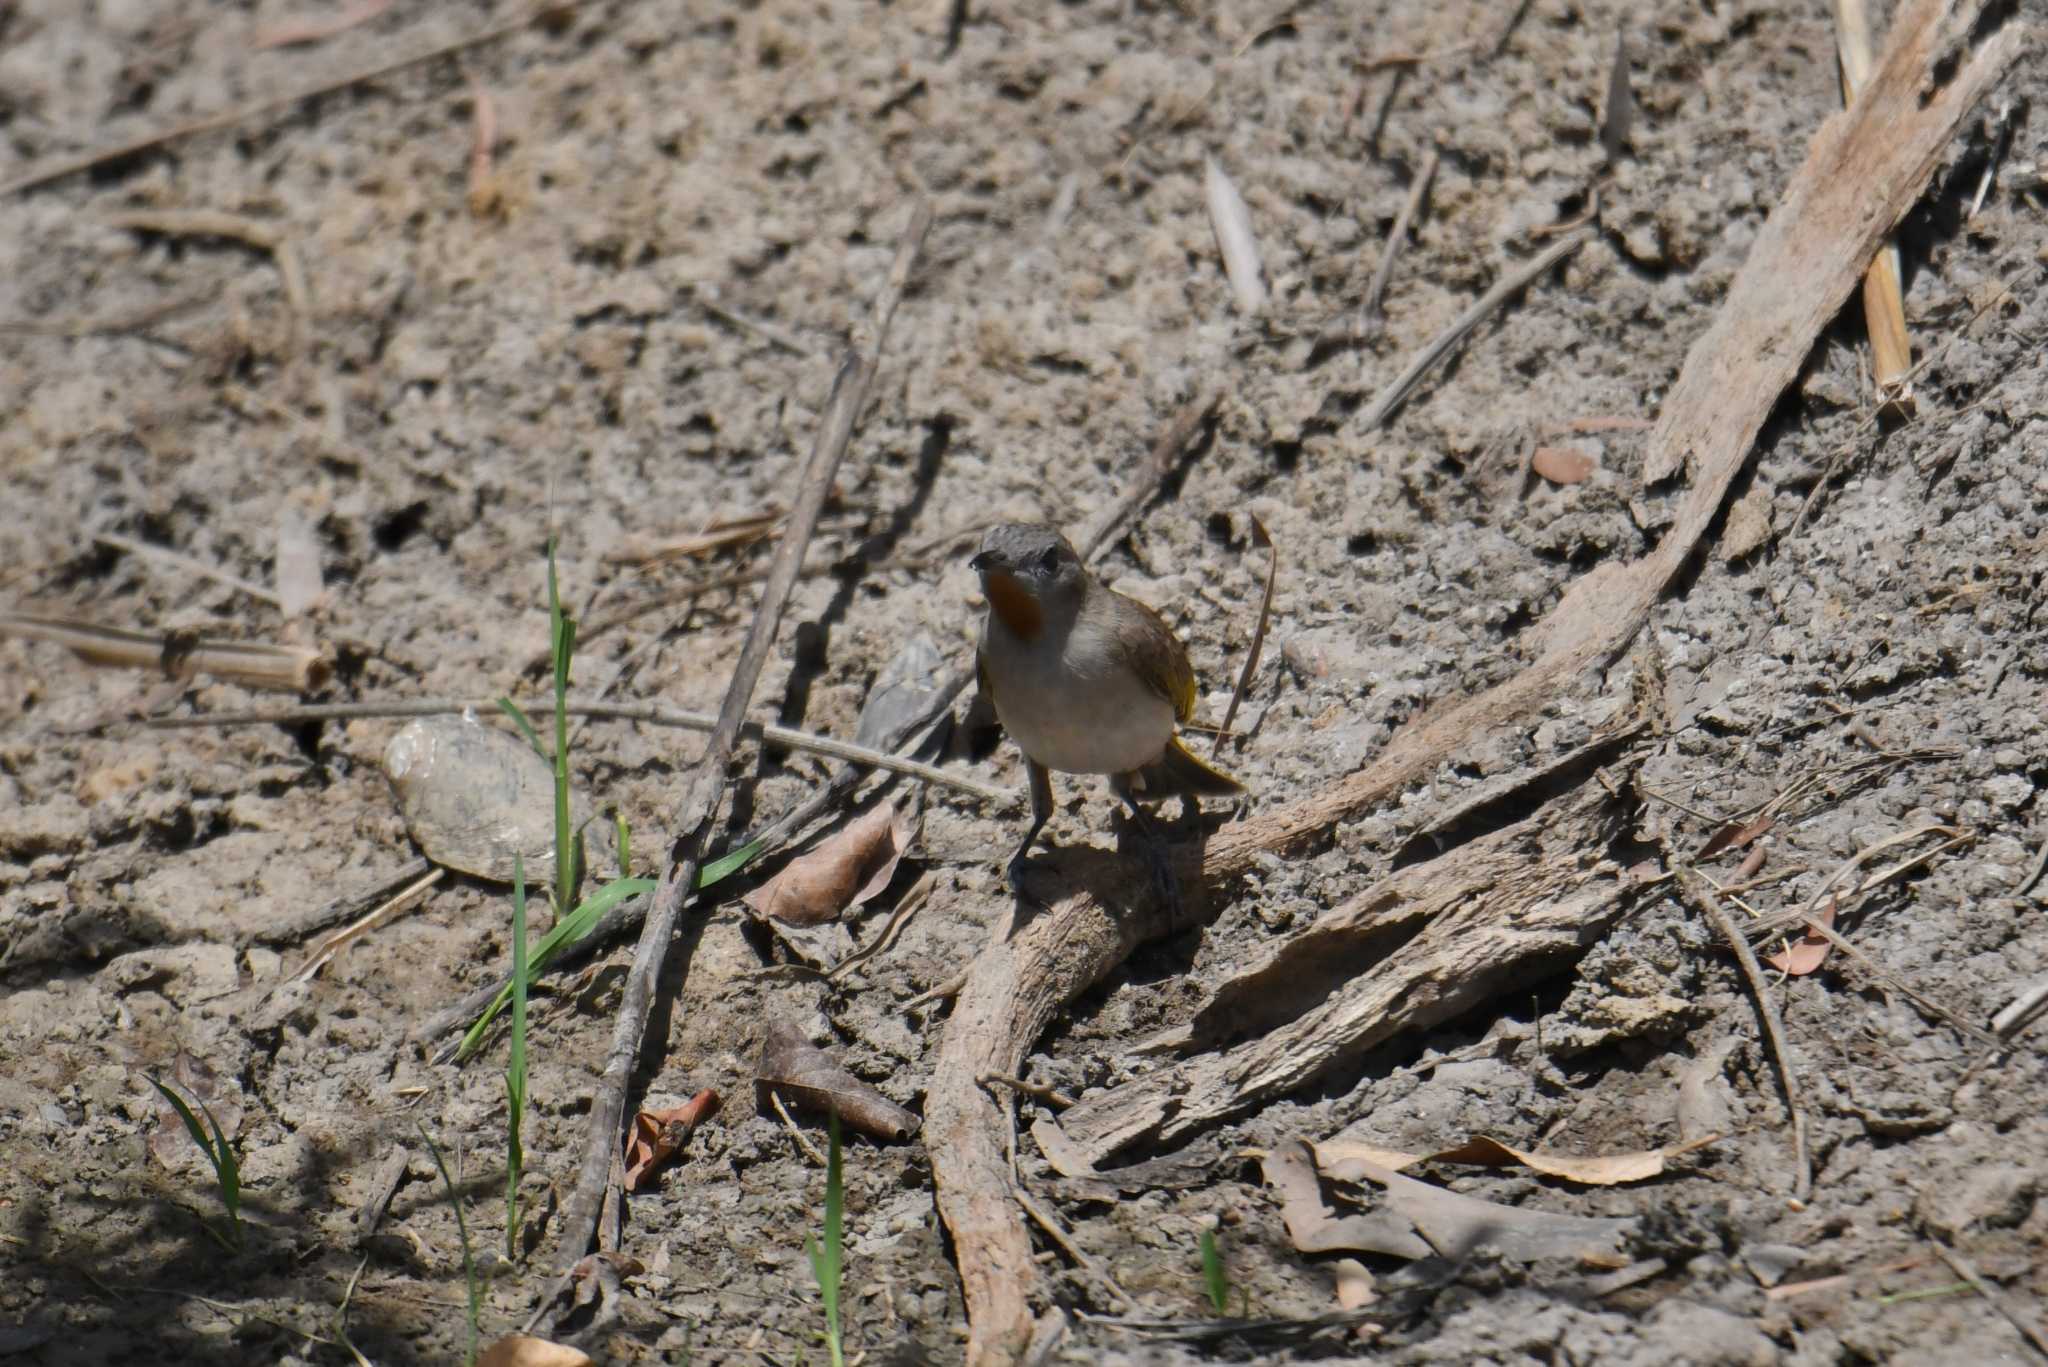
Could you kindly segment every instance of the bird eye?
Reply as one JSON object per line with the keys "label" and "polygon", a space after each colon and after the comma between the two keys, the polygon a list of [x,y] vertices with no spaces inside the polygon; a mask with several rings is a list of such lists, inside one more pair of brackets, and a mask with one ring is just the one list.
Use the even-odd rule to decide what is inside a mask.
{"label": "bird eye", "polygon": [[1059,547],[1047,547],[1039,558],[1039,565],[1042,572],[1049,575],[1055,573],[1060,567],[1060,556]]}

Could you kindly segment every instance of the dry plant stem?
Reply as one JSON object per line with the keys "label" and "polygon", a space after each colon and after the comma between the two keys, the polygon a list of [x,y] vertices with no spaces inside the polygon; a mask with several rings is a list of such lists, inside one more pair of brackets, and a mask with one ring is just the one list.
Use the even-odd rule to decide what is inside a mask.
{"label": "dry plant stem", "polygon": [[548,0],[507,23],[489,26],[477,33],[320,82],[281,96],[257,101],[80,154],[71,154],[47,159],[0,183],[0,197],[18,193],[183,139],[226,128],[267,115],[281,113],[305,101],[371,81],[518,33],[544,17],[563,15],[579,7],[583,0]]}
{"label": "dry plant stem", "polygon": [[1398,214],[1360,307],[1354,332],[1357,340],[1364,340],[1376,332],[1382,319],[1382,305],[1395,263],[1406,242],[1412,224],[1424,201],[1441,161],[1441,149],[1433,144],[1410,188],[1410,192]]}
{"label": "dry plant stem", "polygon": [[0,613],[0,637],[45,641],[65,647],[90,664],[160,670],[169,678],[183,678],[198,674],[264,688],[301,692],[315,685],[326,672],[326,664],[318,651],[300,647],[207,640],[180,633],[157,635],[27,614]]}
{"label": "dry plant stem", "polygon": [[1481,323],[1564,258],[1576,252],[1591,237],[1590,231],[1578,230],[1560,238],[1521,267],[1504,276],[1449,327],[1420,351],[1398,377],[1384,388],[1365,411],[1360,423],[1368,430],[1379,428],[1405,401],[1420,382]]}
{"label": "dry plant stem", "polygon": [[280,606],[280,599],[274,592],[211,566],[195,558],[145,543],[110,534],[101,533],[94,536],[96,542],[142,559],[167,565],[223,585],[274,607]]}
{"label": "dry plant stem", "polygon": [[794,1144],[800,1149],[815,1166],[822,1168],[828,1165],[827,1156],[819,1151],[805,1136],[788,1111],[778,1091],[771,1089],[768,1094],[772,1105]]}
{"label": "dry plant stem", "polygon": [[631,1072],[640,1052],[658,969],[668,950],[681,904],[696,882],[715,807],[725,787],[727,769],[748,707],[806,550],[871,389],[893,316],[931,221],[929,204],[917,203],[887,281],[875,305],[866,349],[850,357],[839,373],[757,611],[708,747],[678,809],[670,840],[671,860],[655,893],[624,989],[611,1045],[593,1102],[583,1159],[563,1213],[554,1270],[565,1280],[589,1247],[605,1192],[612,1159],[619,1152]]}
{"label": "dry plant stem", "polygon": [[[1793,1199],[1803,1202],[1811,1192],[1812,1170],[1807,1140],[1808,1122],[1799,1081],[1788,1054],[1782,1021],[1759,964],[1742,931],[1728,915],[1710,881],[1700,877],[1697,886],[1697,903],[1731,947],[1750,988],[1781,1082],[1792,1127],[1793,1147]],[[1681,876],[1678,886],[1684,890],[1687,881]],[[1682,873],[1697,873],[1687,868]]]}
{"label": "dry plant stem", "polygon": [[1146,462],[1118,499],[1078,539],[1082,559],[1090,563],[1164,483],[1178,459],[1220,403],[1223,390],[1211,384],[1182,406],[1151,448]]}
{"label": "dry plant stem", "polygon": [[[1459,751],[1552,705],[1582,673],[1624,651],[1654,604],[1694,555],[1778,396],[1794,378],[1814,339],[1848,297],[1877,243],[1919,196],[1939,155],[1966,114],[2028,47],[2030,34],[2014,19],[1987,26],[1973,49],[1948,64],[1938,36],[1971,31],[1969,23],[1943,25],[1954,7],[1939,0],[1917,0],[1896,16],[1887,58],[1853,109],[1824,123],[1705,335],[1693,346],[1650,440],[1648,482],[1691,473],[1672,525],[1652,553],[1635,562],[1600,566],[1580,578],[1535,633],[1539,657],[1517,675],[1485,693],[1443,705],[1397,734],[1377,760],[1319,792],[1216,832],[1205,847],[1199,876],[1182,880],[1185,903],[1201,905],[1203,888],[1245,875],[1264,854],[1302,849],[1330,828],[1390,799]],[[927,1105],[927,1130],[943,1216],[953,1237],[967,1300],[970,1362],[1007,1362],[1028,1338],[1036,1276],[1028,1240],[1008,1203],[999,1110],[974,1083],[982,1071],[1014,1071],[1053,1012],[1110,970],[1141,937],[1167,927],[1155,913],[1112,912],[1085,894],[1066,900],[1009,937],[996,939],[970,969],[944,1038]]]}
{"label": "dry plant stem", "polygon": [[[147,719],[144,724],[154,730],[265,724],[294,725],[310,722],[443,715],[468,711],[489,712],[498,707],[496,698],[320,705],[280,710],[206,714]],[[820,754],[866,768],[884,769],[971,794],[1006,807],[1017,805],[1018,795],[1012,791],[957,775],[913,759],[824,736],[772,725],[743,722],[739,734],[785,748]],[[570,701],[565,710],[570,715],[707,731],[716,728],[717,717],[656,704],[617,704]],[[518,704],[534,717],[552,711],[553,702],[537,700]]]}
{"label": "dry plant stem", "polygon": [[268,253],[275,265],[292,315],[292,354],[299,354],[312,316],[311,296],[299,255],[290,237],[276,226],[214,210],[145,210],[114,213],[105,220],[108,226],[169,236],[207,236],[231,239]]}
{"label": "dry plant stem", "polygon": [[343,947],[389,921],[420,898],[445,876],[445,869],[433,868],[349,926],[331,935],[312,951],[303,965],[286,979],[285,983],[293,983],[310,977]]}
{"label": "dry plant stem", "polygon": [[[1873,374],[1881,402],[1909,410],[1913,403],[1909,378],[1912,370],[1911,347],[1903,309],[1900,258],[1896,245],[1887,241],[1870,263],[1863,282],[1862,300],[1871,349]],[[1873,59],[1873,45],[1865,0],[1835,0],[1839,63],[1845,105],[1853,102],[1856,93],[1868,82]]]}
{"label": "dry plant stem", "polygon": [[2048,1340],[2039,1326],[2018,1312],[1997,1289],[1984,1279],[1971,1261],[1938,1241],[1934,1242],[1938,1255],[1988,1303],[2044,1358],[2048,1358]]}
{"label": "dry plant stem", "polygon": [[1259,613],[1244,665],[1235,686],[1223,719],[1212,744],[1211,757],[1219,755],[1224,742],[1232,733],[1231,729],[1240,706],[1250,687],[1261,657],[1270,624],[1271,607],[1277,578],[1278,556],[1277,546],[1260,520],[1255,515],[1251,519],[1255,542],[1264,545],[1270,554]]}

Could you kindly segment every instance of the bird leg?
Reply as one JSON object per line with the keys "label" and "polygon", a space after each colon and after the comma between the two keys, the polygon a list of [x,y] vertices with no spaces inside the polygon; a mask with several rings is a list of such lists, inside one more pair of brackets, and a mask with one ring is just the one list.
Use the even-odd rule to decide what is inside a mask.
{"label": "bird leg", "polygon": [[1111,776],[1110,783],[1113,792],[1125,803],[1138,830],[1146,850],[1156,894],[1167,907],[1177,909],[1180,905],[1180,893],[1177,879],[1171,866],[1166,839],[1158,825],[1140,804],[1133,792],[1129,773]]}
{"label": "bird leg", "polygon": [[1029,900],[1021,884],[1024,858],[1053,813],[1053,803],[1049,770],[1027,757],[1025,761],[1032,806],[1032,821],[1023,840],[1007,866],[1006,879],[1011,889],[1020,899]]}

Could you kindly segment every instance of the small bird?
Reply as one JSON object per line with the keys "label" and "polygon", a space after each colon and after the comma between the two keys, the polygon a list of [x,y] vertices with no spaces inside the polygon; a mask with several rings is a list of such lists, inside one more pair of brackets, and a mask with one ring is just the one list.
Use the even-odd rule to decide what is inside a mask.
{"label": "small bird", "polygon": [[1111,589],[1088,573],[1071,544],[1053,527],[1042,524],[1004,524],[989,530],[969,565],[979,573],[988,605],[977,658],[979,686],[1026,760],[1032,803],[1032,824],[1007,868],[1008,881],[1019,892],[1022,861],[1053,812],[1049,771],[1109,775],[1111,789],[1127,805],[1151,845],[1155,879],[1167,899],[1175,898],[1173,879],[1155,828],[1138,801],[1173,797],[1233,797],[1246,792],[1241,783],[1202,762],[1182,746],[1174,731],[1195,709],[1196,683],[1186,650],[1165,622],[1151,608]]}

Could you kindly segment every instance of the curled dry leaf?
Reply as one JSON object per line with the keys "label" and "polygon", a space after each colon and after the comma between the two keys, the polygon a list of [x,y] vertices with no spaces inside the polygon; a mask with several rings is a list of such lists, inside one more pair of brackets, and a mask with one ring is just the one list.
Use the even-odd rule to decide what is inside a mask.
{"label": "curled dry leaf", "polygon": [[661,1110],[636,1112],[628,1137],[625,1156],[624,1188],[629,1192],[637,1190],[652,1171],[680,1149],[693,1129],[716,1114],[722,1102],[714,1089],[704,1089],[682,1106]]}
{"label": "curled dry leaf", "polygon": [[871,899],[887,886],[914,834],[909,821],[891,802],[875,807],[821,845],[795,859],[763,885],[742,899],[758,915],[798,926],[820,925],[837,919],[843,911]]}
{"label": "curled dry leaf", "polygon": [[1424,1155],[1388,1150],[1348,1140],[1325,1141],[1314,1146],[1317,1164],[1324,1175],[1346,1181],[1368,1180],[1371,1167],[1397,1171],[1423,1161],[1492,1166],[1526,1166],[1535,1172],[1586,1185],[1610,1185],[1648,1179],[1662,1174],[1669,1158],[1709,1143],[1719,1135],[1684,1144],[1646,1151],[1630,1151],[1601,1155],[1570,1155],[1519,1150],[1486,1136],[1475,1136],[1461,1145]]}
{"label": "curled dry leaf", "polygon": [[[1826,959],[1833,946],[1832,941],[1810,928],[1798,941],[1777,952],[1764,956],[1765,962],[1791,976],[1802,976],[1816,971]],[[1838,897],[1831,893],[1828,904],[1814,919],[1832,930],[1838,908]]]}
{"label": "curled dry leaf", "polygon": [[917,1128],[917,1118],[841,1067],[786,1021],[770,1023],[756,1070],[757,1104],[768,1110],[770,1093],[778,1095],[789,1105],[820,1115],[836,1112],[848,1127],[876,1139],[897,1140],[908,1138]]}
{"label": "curled dry leaf", "polygon": [[1705,861],[1727,850],[1738,849],[1750,844],[1771,830],[1775,824],[1775,816],[1767,814],[1742,824],[1730,822],[1716,829],[1702,845],[1694,858],[1699,861]]}
{"label": "curled dry leaf", "polygon": [[509,1334],[492,1343],[477,1359],[477,1367],[583,1367],[595,1361],[579,1350],[543,1339],[521,1334]]}
{"label": "curled dry leaf", "polygon": [[1542,478],[1556,485],[1574,485],[1590,477],[1598,463],[1592,455],[1576,448],[1546,445],[1536,447],[1530,458],[1531,470]]}

